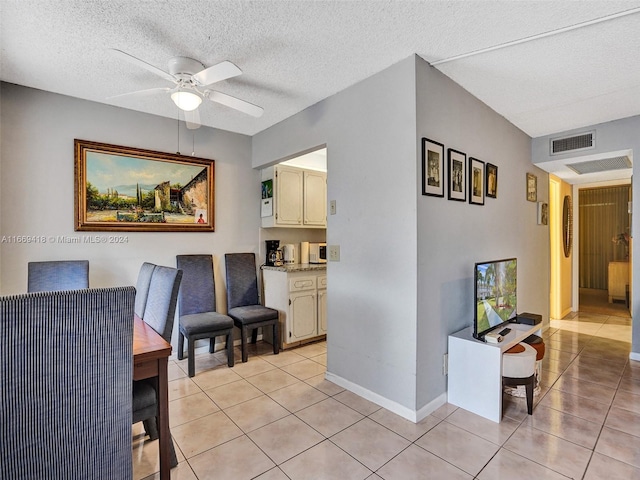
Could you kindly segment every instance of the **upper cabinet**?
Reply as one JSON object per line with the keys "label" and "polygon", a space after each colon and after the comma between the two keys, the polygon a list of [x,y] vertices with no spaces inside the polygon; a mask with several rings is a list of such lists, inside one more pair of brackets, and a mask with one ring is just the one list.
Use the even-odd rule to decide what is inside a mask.
{"label": "upper cabinet", "polygon": [[262,228],[275,227],[326,228],[326,206],[327,200],[326,173],[317,171],[282,165],[278,165],[262,170],[262,182],[272,180],[272,186],[271,190],[273,194],[271,208],[265,208],[265,202],[269,203],[269,199],[263,199],[262,218]]}

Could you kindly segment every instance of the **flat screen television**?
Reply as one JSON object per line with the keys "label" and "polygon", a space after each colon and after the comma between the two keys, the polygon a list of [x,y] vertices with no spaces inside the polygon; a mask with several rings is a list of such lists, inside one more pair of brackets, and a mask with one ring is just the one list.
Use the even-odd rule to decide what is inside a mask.
{"label": "flat screen television", "polygon": [[515,320],[517,315],[517,258],[499,260],[477,263],[475,265],[475,301],[474,326],[473,336],[477,339],[484,339],[485,334]]}

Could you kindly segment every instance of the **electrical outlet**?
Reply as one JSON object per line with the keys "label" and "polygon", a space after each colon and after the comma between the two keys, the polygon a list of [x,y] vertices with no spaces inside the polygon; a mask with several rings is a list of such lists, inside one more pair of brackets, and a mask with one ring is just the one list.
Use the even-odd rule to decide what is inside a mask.
{"label": "electrical outlet", "polygon": [[447,353],[443,355],[443,375],[448,375],[448,355]]}
{"label": "electrical outlet", "polygon": [[336,200],[331,200],[330,203],[330,213],[331,215],[335,215],[336,213]]}
{"label": "electrical outlet", "polygon": [[329,261],[333,261],[338,262],[340,261],[340,246],[338,245],[330,245],[329,248]]}

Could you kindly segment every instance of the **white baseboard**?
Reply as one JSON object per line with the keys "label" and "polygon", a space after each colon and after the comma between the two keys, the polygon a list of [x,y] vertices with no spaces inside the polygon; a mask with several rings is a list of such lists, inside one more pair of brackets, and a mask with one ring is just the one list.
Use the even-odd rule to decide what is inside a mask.
{"label": "white baseboard", "polygon": [[380,395],[330,372],[326,372],[325,377],[328,380],[396,414],[414,423],[418,422],[446,403],[446,393],[441,395],[436,399],[420,409],[416,411]]}
{"label": "white baseboard", "polygon": [[632,360],[636,361],[640,361],[640,353],[630,352],[629,358]]}

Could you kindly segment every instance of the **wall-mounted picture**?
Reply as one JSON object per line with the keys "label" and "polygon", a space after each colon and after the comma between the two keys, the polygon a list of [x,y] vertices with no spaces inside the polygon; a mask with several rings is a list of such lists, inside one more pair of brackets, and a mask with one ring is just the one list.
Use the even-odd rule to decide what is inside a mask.
{"label": "wall-mounted picture", "polygon": [[498,167],[490,163],[486,163],[486,196],[492,198],[497,198],[498,176]]}
{"label": "wall-mounted picture", "polygon": [[470,157],[469,168],[469,203],[479,205],[484,205],[484,201],[485,193],[484,189],[485,185],[485,163],[477,159]]}
{"label": "wall-mounted picture", "polygon": [[214,180],[215,162],[212,160],[75,139],[75,231],[214,231]]}
{"label": "wall-mounted picture", "polygon": [[431,196],[444,197],[444,145],[426,138],[422,138],[422,194]]}
{"label": "wall-mounted picture", "polygon": [[548,225],[548,204],[545,202],[538,202],[537,217],[537,224],[540,225]]}
{"label": "wall-mounted picture", "polygon": [[527,173],[526,175],[527,200],[533,202],[537,202],[537,177],[531,173]]}
{"label": "wall-mounted picture", "polygon": [[448,149],[448,199],[459,201],[466,201],[466,155],[462,152],[452,149]]}

